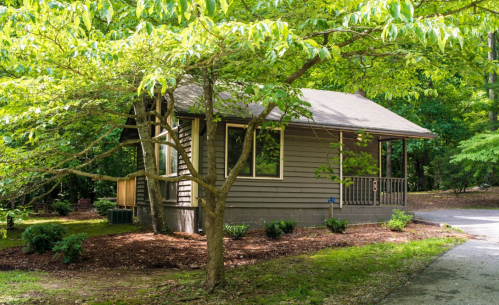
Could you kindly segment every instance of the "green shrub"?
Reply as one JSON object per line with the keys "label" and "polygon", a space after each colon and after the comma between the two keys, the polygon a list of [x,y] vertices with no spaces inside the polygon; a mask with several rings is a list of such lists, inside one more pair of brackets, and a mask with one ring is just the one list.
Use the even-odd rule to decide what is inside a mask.
{"label": "green shrub", "polygon": [[55,253],[54,259],[62,255],[62,263],[69,263],[74,262],[80,260],[81,254],[83,251],[82,242],[87,239],[87,234],[83,233],[79,233],[77,234],[73,234],[66,237],[60,241],[56,243],[52,249]]}
{"label": "green shrub", "polygon": [[330,229],[333,233],[342,233],[345,231],[348,224],[348,221],[344,219],[343,220],[332,218],[327,218],[329,219],[325,219],[325,223],[326,227]]}
{"label": "green shrub", "polygon": [[284,233],[293,233],[294,230],[298,223],[297,221],[287,220],[281,220],[279,224],[281,228]]}
{"label": "green shrub", "polygon": [[67,201],[60,201],[52,203],[52,207],[60,216],[64,216],[68,215],[69,212],[73,210],[72,205],[72,204]]}
{"label": "green shrub", "polygon": [[405,225],[403,221],[402,220],[394,219],[390,219],[385,226],[389,227],[391,231],[402,232]]}
{"label": "green shrub", "polygon": [[264,221],[263,220],[265,231],[266,236],[270,238],[276,239],[283,235],[283,231],[280,225],[280,221],[273,220],[272,222],[268,223],[267,223]]}
{"label": "green shrub", "polygon": [[56,243],[62,240],[63,236],[67,233],[67,228],[57,224],[41,224],[37,225],[33,225],[27,228],[22,234],[22,241],[27,246],[23,248],[24,251],[30,253],[43,253],[52,249],[55,244]]}
{"label": "green shrub", "polygon": [[403,228],[407,226],[407,225],[411,220],[413,216],[411,215],[405,215],[405,212],[400,210],[394,209],[392,211],[392,215],[391,219],[387,222],[386,226],[390,228],[390,230],[395,231],[399,231],[399,232],[403,231]]}
{"label": "green shrub", "polygon": [[249,227],[249,225],[247,225],[243,223],[244,224],[238,225],[224,225],[223,229],[225,234],[229,236],[234,240],[235,240],[239,239],[245,235]]}
{"label": "green shrub", "polygon": [[104,200],[100,200],[93,203],[94,207],[97,209],[97,213],[102,216],[106,216],[109,209],[113,209],[116,205],[115,203],[110,201]]}

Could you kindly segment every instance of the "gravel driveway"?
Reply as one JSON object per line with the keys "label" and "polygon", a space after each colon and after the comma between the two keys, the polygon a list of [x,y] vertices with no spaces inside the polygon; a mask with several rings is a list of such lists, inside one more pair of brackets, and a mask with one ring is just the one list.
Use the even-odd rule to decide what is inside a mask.
{"label": "gravel driveway", "polygon": [[475,240],[470,240],[463,244],[452,249],[437,260],[411,282],[392,293],[385,299],[379,303],[384,305],[433,304],[471,304],[475,305],[488,304],[499,304],[499,210],[471,209],[451,209],[428,212],[415,212],[416,217],[436,222],[445,223],[479,237]]}

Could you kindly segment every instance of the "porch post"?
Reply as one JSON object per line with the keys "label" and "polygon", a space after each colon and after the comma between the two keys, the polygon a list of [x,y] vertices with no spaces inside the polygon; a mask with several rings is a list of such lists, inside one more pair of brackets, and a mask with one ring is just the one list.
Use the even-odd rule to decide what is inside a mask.
{"label": "porch post", "polygon": [[[343,133],[344,132],[340,131],[340,167],[339,171],[340,181],[344,180],[343,179],[343,164],[342,166],[343,158],[342,153],[341,153],[343,149],[342,150],[343,142]],[[339,197],[340,195],[339,201],[340,205],[340,209],[342,208],[343,200],[343,183],[340,183],[340,190]],[[333,204],[331,208],[332,210],[333,208]]]}
{"label": "porch post", "polygon": [[407,140],[405,137],[403,140],[403,154],[404,152],[403,161],[403,173],[405,181],[404,184],[404,206],[408,205],[407,204],[407,189],[408,191],[407,182],[408,184],[407,177]]}

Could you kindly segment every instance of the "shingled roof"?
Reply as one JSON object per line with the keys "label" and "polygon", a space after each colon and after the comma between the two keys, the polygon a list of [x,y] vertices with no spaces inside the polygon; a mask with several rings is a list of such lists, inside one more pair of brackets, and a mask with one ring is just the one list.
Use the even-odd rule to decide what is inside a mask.
{"label": "shingled roof", "polygon": [[[372,133],[387,134],[398,136],[429,138],[434,138],[438,136],[433,134],[428,130],[417,125],[372,101],[358,94],[350,94],[339,92],[321,90],[305,89],[301,89],[303,94],[302,99],[311,104],[310,111],[313,113],[314,121],[309,121],[309,119],[302,117],[291,122],[290,125],[302,125],[306,126],[315,125],[319,125],[346,131],[365,130]],[[194,84],[190,84],[179,88],[175,91],[175,109],[178,116],[183,117],[200,116],[190,112],[190,108],[194,103],[203,93],[202,88]],[[253,104],[249,106],[249,115],[256,115],[260,113],[263,108],[261,105]],[[272,112],[268,117],[269,120],[279,120],[281,112],[277,109]],[[221,114],[227,119],[241,119],[241,115]],[[221,94],[222,98],[228,97]]]}

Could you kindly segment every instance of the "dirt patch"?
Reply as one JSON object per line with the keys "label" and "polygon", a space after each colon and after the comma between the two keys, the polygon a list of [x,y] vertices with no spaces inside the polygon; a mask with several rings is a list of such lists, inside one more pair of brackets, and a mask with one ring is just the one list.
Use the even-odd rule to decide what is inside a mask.
{"label": "dirt patch", "polygon": [[71,212],[66,216],[60,216],[56,213],[30,213],[30,215],[28,216],[35,218],[39,217],[48,218],[56,218],[62,220],[80,220],[99,219],[103,219],[104,217],[97,214],[97,213],[93,211],[90,211],[86,212]]}
{"label": "dirt patch", "polygon": [[452,191],[436,191],[416,193],[409,193],[407,199],[409,211],[427,211],[452,208],[472,208],[476,207],[495,208],[499,208],[499,188],[496,187],[483,190],[475,189],[472,192],[460,193],[458,198]]}
{"label": "dirt patch", "polygon": [[[90,237],[84,244],[85,252],[81,262],[70,264],[64,264],[53,258],[54,253],[47,253],[39,255],[22,253],[22,247],[8,248],[0,251],[0,265],[5,268],[54,271],[77,270],[136,269],[170,268],[189,269],[195,269],[202,268],[206,263],[206,237],[194,234],[178,233],[172,236],[157,235],[147,232],[142,232]],[[371,243],[394,242],[398,243],[435,237],[469,236],[449,229],[419,224],[410,224],[404,232],[395,233],[379,224],[349,226],[345,234],[333,234],[324,228],[299,228],[292,234],[285,234],[280,239],[274,240],[268,239],[264,234],[263,230],[250,231],[243,239],[235,241],[228,238],[224,238],[224,252],[225,265],[229,267],[250,264],[279,257],[297,255],[332,247],[360,246]]]}

